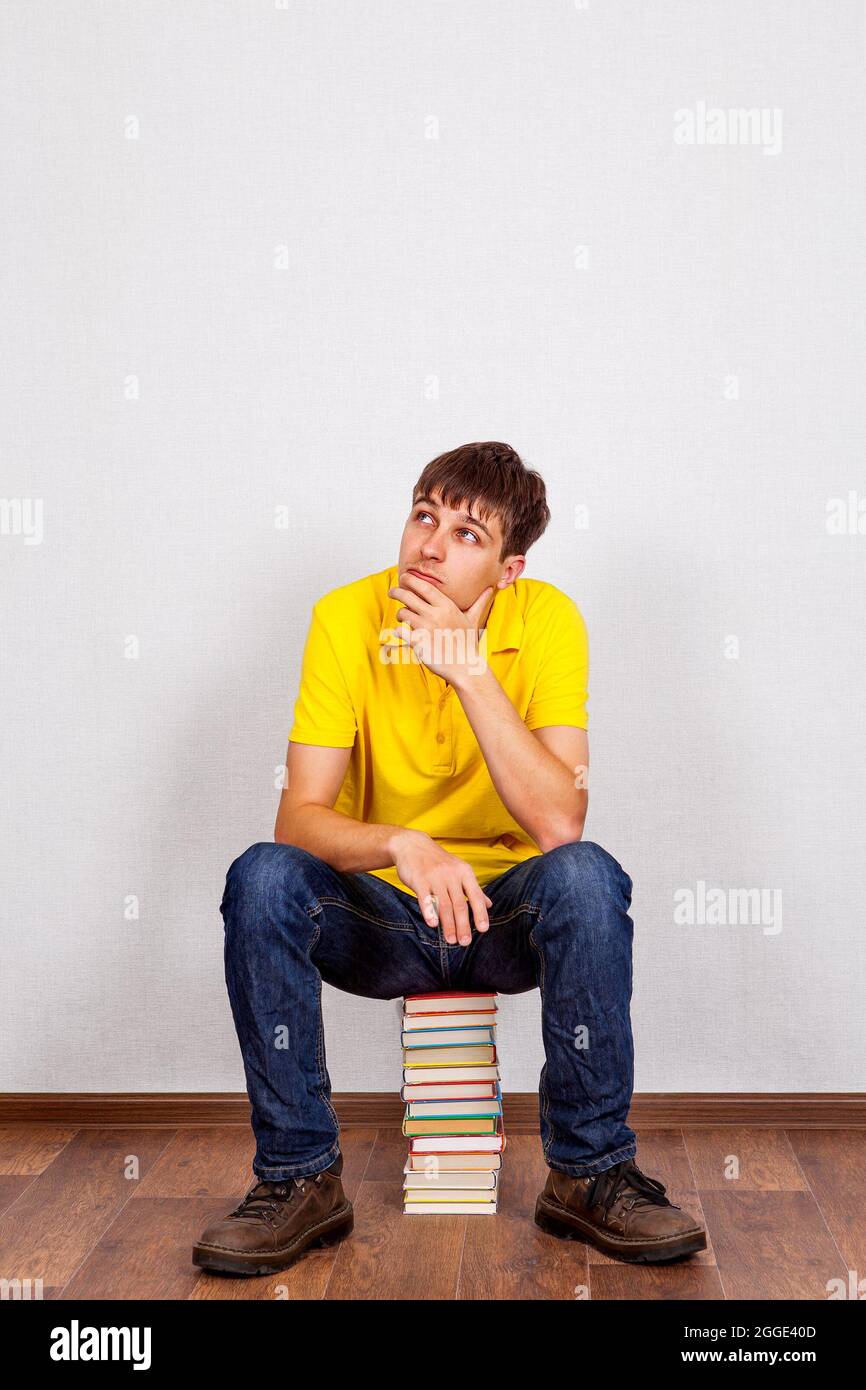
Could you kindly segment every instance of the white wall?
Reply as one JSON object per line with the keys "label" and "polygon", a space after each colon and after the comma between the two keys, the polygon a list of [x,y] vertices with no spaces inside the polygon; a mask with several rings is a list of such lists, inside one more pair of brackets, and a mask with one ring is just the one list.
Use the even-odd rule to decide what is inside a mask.
{"label": "white wall", "polygon": [[[243,1071],[223,981],[221,896],[227,864],[254,840],[270,839],[310,604],[325,590],[393,562],[415,475],[434,454],[470,439],[505,438],[546,476],[554,520],[527,567],[573,595],[590,627],[592,792],[586,835],[611,849],[634,878],[636,1089],[742,1091],[864,1088],[864,534],[828,534],[827,500],[863,492],[864,8],[857,2],[683,3],[439,2],[81,3],[11,0],[0,10],[3,50],[3,497],[42,499],[42,540],[30,545],[11,511],[0,539],[4,601],[2,1090],[243,1090]],[[327,1055],[334,1089],[397,1089],[400,1068],[395,1007],[326,991]],[[674,893],[697,885],[782,890],[782,928],[674,924]],[[700,104],[782,111],[781,144],[677,144],[674,112]],[[502,1000],[505,1086],[534,1090],[543,1058],[537,992]],[[138,921],[123,917],[129,894],[141,900]]]}

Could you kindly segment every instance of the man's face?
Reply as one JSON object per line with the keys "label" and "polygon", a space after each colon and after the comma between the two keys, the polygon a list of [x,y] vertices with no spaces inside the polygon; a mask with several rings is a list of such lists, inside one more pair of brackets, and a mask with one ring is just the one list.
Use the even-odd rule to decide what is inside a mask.
{"label": "man's face", "polygon": [[465,504],[456,510],[442,505],[438,493],[428,497],[417,495],[402,534],[398,564],[399,577],[412,570],[439,581],[435,586],[447,594],[463,613],[471,606],[486,587],[504,588],[519,576],[525,565],[525,557],[508,556],[500,562],[502,535],[498,513],[481,520],[477,512]]}

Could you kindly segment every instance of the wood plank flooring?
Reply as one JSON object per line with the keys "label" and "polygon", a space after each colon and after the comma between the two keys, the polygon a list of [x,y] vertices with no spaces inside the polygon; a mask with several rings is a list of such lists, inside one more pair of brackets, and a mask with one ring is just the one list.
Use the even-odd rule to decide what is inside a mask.
{"label": "wood plank flooring", "polygon": [[547,1172],[537,1134],[508,1135],[497,1216],[403,1217],[401,1187],[406,1141],[397,1130],[343,1126],[344,1187],[355,1208],[355,1233],[337,1247],[312,1251],[291,1268],[269,1277],[235,1278],[202,1274],[191,1262],[191,1247],[206,1223],[232,1209],[252,1183],[253,1135],[247,1126],[83,1128],[24,1123],[0,1127],[0,1278],[40,1281],[43,1298],[98,1299],[533,1300],[828,1299],[828,1280],[849,1281],[849,1271],[866,1271],[866,1219],[863,1212],[866,1130],[749,1128],[639,1129],[637,1161],[643,1170],[664,1183],[670,1200],[704,1218],[710,1248],[685,1263],[631,1267],[579,1242],[558,1240],[536,1228],[531,1216]]}

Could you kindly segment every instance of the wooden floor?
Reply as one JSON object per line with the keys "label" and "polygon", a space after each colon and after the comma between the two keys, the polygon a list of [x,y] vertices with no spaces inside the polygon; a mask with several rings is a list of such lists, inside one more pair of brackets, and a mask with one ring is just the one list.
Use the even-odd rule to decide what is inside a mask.
{"label": "wooden floor", "polygon": [[[738,1129],[638,1130],[638,1164],[665,1184],[670,1200],[703,1218],[709,1232],[709,1249],[681,1264],[633,1267],[608,1258],[590,1246],[545,1235],[532,1222],[535,1199],[547,1175],[537,1134],[510,1134],[505,1151],[497,1216],[403,1217],[400,1190],[407,1141],[392,1130],[343,1127],[344,1187],[355,1208],[355,1233],[338,1247],[311,1252],[288,1270],[272,1276],[238,1278],[204,1275],[191,1264],[191,1245],[207,1223],[232,1209],[252,1183],[253,1137],[248,1127],[80,1129],[21,1123],[0,1128],[0,1278],[42,1280],[42,1297],[84,1299],[527,1299],[828,1299],[828,1281],[866,1276],[866,1220],[863,1215],[866,1129]],[[739,1163],[739,1177],[727,1178],[733,1155]]]}

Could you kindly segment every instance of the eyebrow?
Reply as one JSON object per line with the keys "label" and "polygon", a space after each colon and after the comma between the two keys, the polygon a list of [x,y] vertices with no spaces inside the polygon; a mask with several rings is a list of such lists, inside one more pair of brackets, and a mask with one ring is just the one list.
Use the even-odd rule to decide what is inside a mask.
{"label": "eyebrow", "polygon": [[[479,520],[467,512],[458,513],[458,519],[465,522],[469,522],[478,527],[492,540],[495,538],[487,527]],[[426,495],[423,495],[414,499],[413,504],[413,508],[422,503],[432,506],[438,510],[439,506],[432,498]]]}

